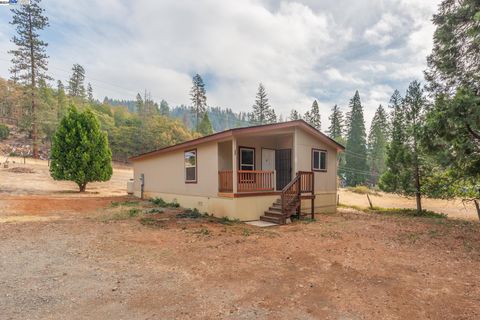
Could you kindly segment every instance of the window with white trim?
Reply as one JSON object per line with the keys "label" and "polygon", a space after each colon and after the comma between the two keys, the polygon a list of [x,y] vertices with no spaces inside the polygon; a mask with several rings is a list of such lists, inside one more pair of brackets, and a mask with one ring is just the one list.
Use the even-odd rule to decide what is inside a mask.
{"label": "window with white trim", "polygon": [[240,150],[240,162],[239,164],[240,170],[249,170],[251,171],[255,169],[255,149],[251,148],[248,148],[240,147],[239,152]]}
{"label": "window with white trim", "polygon": [[316,149],[312,149],[312,171],[326,171],[327,169],[326,160],[327,162],[327,152],[326,150]]}
{"label": "window with white trim", "polygon": [[193,183],[197,182],[197,150],[196,149],[192,150],[184,151],[185,176],[185,182],[188,183]]}

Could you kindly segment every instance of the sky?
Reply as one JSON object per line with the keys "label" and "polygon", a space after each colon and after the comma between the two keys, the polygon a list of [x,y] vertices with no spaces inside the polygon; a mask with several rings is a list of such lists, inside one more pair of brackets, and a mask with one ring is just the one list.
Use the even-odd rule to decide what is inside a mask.
{"label": "sky", "polygon": [[[336,103],[346,112],[352,95],[358,90],[364,107],[367,128],[379,104],[386,105],[395,89],[405,92],[409,82],[416,79],[422,80],[427,56],[431,51],[434,28],[430,20],[440,0],[305,0],[287,1],[265,0],[159,0],[155,1],[89,0],[43,0],[41,4],[49,18],[50,26],[40,34],[48,42],[49,72],[53,78],[68,81],[73,63],[80,63],[86,69],[86,81],[92,84],[95,97],[102,101],[105,96],[122,99],[134,99],[137,92],[149,91],[154,100],[165,99],[171,105],[190,104],[189,93],[192,83],[192,76],[199,72],[206,83],[208,105],[231,108],[235,111],[249,111],[254,102],[258,84],[264,83],[269,99],[277,114],[288,116],[292,107],[303,113],[309,109],[314,99],[319,102],[323,129],[327,126],[331,107]],[[9,6],[0,6],[0,77],[9,77],[11,38],[14,34]]]}

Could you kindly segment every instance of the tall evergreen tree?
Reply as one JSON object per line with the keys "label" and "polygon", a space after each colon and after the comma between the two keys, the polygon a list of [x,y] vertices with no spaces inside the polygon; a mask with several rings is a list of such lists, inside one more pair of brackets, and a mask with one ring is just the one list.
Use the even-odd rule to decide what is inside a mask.
{"label": "tall evergreen tree", "polygon": [[311,107],[310,111],[306,112],[304,117],[305,121],[315,128],[320,131],[321,129],[321,117],[319,112],[319,108],[317,100],[314,100]]}
{"label": "tall evergreen tree", "polygon": [[404,99],[400,102],[400,95],[397,90],[392,97],[391,104],[394,110],[393,112],[392,137],[390,145],[387,151],[387,170],[381,178],[380,186],[383,190],[408,195],[416,195],[417,211],[422,211],[422,206],[421,202],[422,190],[421,185],[423,176],[425,175],[423,156],[424,152],[420,145],[420,140],[422,136],[424,122],[423,120],[426,103],[421,85],[418,81],[412,81],[409,86]]}
{"label": "tall evergreen tree", "polygon": [[[329,117],[330,125],[328,129],[328,133],[329,137],[333,139],[340,144],[345,145],[344,128],[344,119],[343,114],[337,104],[332,107],[332,112]],[[338,168],[337,175],[342,178],[345,177],[345,171],[344,169],[346,165],[345,154],[344,152],[337,154],[337,158]]]}
{"label": "tall evergreen tree", "polygon": [[93,93],[93,89],[90,83],[88,83],[87,86],[87,98],[90,103],[92,103],[94,100]]}
{"label": "tall evergreen tree", "polygon": [[65,115],[67,110],[67,106],[65,90],[63,83],[59,80],[57,82],[57,89],[56,93],[57,101],[57,122],[59,122],[61,118]]}
{"label": "tall evergreen tree", "polygon": [[275,111],[271,107],[269,103],[266,91],[264,85],[260,82],[256,96],[255,103],[252,107],[254,109],[250,115],[250,123],[258,125],[272,123],[276,123],[276,118]]}
{"label": "tall evergreen tree", "polygon": [[299,113],[296,109],[292,109],[290,113],[289,119],[290,121],[297,120],[301,119],[301,117]]}
{"label": "tall evergreen tree", "polygon": [[328,129],[328,133],[329,137],[339,142],[339,140],[343,139],[344,127],[344,121],[343,114],[339,107],[335,104],[332,108],[332,112],[330,116],[329,115],[330,125]]}
{"label": "tall evergreen tree", "polygon": [[82,99],[85,98],[85,88],[84,84],[85,76],[85,72],[84,68],[80,65],[78,64],[74,64],[72,68],[72,74],[69,80],[68,85],[68,89],[69,95],[73,97],[77,97]]}
{"label": "tall evergreen tree", "polygon": [[426,73],[430,91],[435,100],[427,113],[422,143],[436,161],[437,168],[434,173],[435,177],[431,179],[426,187],[430,196],[446,198],[460,197],[465,200],[474,201],[480,220],[480,189],[477,184],[480,179],[480,54],[479,46],[480,30],[480,6],[478,0],[468,0],[462,1],[444,0],[439,7],[438,13],[434,15],[433,22],[436,27],[434,35],[432,52],[428,59],[428,69]]}
{"label": "tall evergreen tree", "polygon": [[137,114],[141,115],[140,116],[144,114],[144,102],[142,97],[139,92],[138,94],[137,92],[135,105]]}
{"label": "tall evergreen tree", "polygon": [[389,145],[387,146],[386,169],[385,173],[381,176],[379,185],[382,190],[389,192],[401,193],[405,190],[411,190],[411,177],[412,177],[410,168],[411,158],[407,148],[406,118],[404,102],[399,90],[395,90],[390,100],[391,116],[391,137]]}
{"label": "tall evergreen tree", "polygon": [[423,171],[422,155],[423,151],[420,145],[421,134],[423,129],[423,125],[425,106],[426,102],[423,93],[420,82],[416,81],[412,81],[407,90],[405,98],[405,107],[407,123],[407,132],[409,139],[407,139],[407,145],[411,154],[412,164],[413,168],[414,185],[417,207],[417,211],[422,211],[421,196],[421,186]]}
{"label": "tall evergreen tree", "polygon": [[84,112],[78,112],[75,108],[71,108],[68,113],[62,120],[55,134],[52,148],[50,172],[52,177],[56,180],[61,180],[74,181],[79,187],[80,192],[84,192],[88,182],[99,181],[108,181],[112,175],[112,168],[111,164],[112,156],[110,149],[108,145],[107,133],[100,130],[100,125],[98,120],[90,109]]}
{"label": "tall evergreen tree", "polygon": [[196,126],[196,131],[199,131],[199,120],[203,115],[206,111],[207,106],[207,102],[205,86],[203,80],[199,74],[196,74],[193,78],[193,85],[190,93],[192,105],[195,115],[196,123],[195,128]]}
{"label": "tall evergreen tree", "polygon": [[16,34],[12,39],[12,41],[16,47],[8,53],[13,54],[12,62],[13,66],[10,70],[13,76],[14,82],[19,82],[25,86],[27,93],[30,97],[29,110],[31,117],[31,132],[33,143],[33,157],[38,159],[37,106],[36,88],[40,80],[49,78],[46,73],[47,71],[48,57],[46,53],[47,43],[40,39],[39,32],[49,25],[48,19],[44,14],[44,10],[39,6],[40,0],[32,0],[26,5],[21,5],[17,8],[12,9],[13,17],[11,24],[15,26]]}
{"label": "tall evergreen tree", "polygon": [[168,102],[162,99],[160,103],[160,114],[164,116],[169,116],[170,112],[170,108]]}
{"label": "tall evergreen tree", "polygon": [[198,131],[202,136],[208,135],[213,133],[213,129],[208,115],[208,112],[205,112],[203,116],[202,120],[199,126],[199,131]]}
{"label": "tall evergreen tree", "polygon": [[364,184],[367,179],[368,168],[367,161],[366,136],[363,109],[358,91],[356,91],[354,96],[350,101],[349,106],[350,108],[348,122],[348,129],[346,147],[345,166],[344,170],[345,170],[346,183],[350,186],[354,186]]}
{"label": "tall evergreen tree", "polygon": [[370,181],[371,185],[377,185],[379,177],[385,170],[386,166],[385,161],[388,129],[387,118],[385,110],[381,104],[377,109],[371,123],[368,139],[368,162],[371,176]]}

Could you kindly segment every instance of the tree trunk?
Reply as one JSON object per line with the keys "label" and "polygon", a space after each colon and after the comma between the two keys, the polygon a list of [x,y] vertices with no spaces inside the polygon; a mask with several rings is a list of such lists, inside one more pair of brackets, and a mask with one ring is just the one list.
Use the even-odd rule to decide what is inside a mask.
{"label": "tree trunk", "polygon": [[480,204],[478,200],[476,198],[474,201],[476,207],[477,213],[479,219],[480,221]]}
{"label": "tree trunk", "polygon": [[78,184],[79,188],[79,192],[84,192],[86,191],[86,187],[87,183],[80,183]]}
{"label": "tree trunk", "polygon": [[30,43],[29,41],[30,49],[30,54],[31,90],[32,106],[31,104],[32,110],[31,108],[32,116],[32,129],[33,151],[33,157],[38,160],[38,150],[37,131],[35,97],[36,80],[35,73],[35,61],[34,48],[32,30],[32,18],[29,14],[29,33]]}
{"label": "tree trunk", "polygon": [[416,195],[416,200],[417,212],[421,212],[422,210],[421,197],[421,192],[420,171],[420,167],[418,154],[418,150],[416,137],[416,133],[414,133],[414,166],[415,166],[414,170]]}

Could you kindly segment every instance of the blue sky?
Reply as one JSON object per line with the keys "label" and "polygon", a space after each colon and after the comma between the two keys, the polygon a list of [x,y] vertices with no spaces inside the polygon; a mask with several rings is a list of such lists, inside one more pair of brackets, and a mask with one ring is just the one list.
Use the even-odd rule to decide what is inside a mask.
{"label": "blue sky", "polygon": [[[87,81],[91,82],[96,98],[110,97],[133,99],[136,93],[147,89],[155,100],[166,99],[171,105],[188,104],[192,74],[202,74],[207,84],[208,105],[230,107],[236,111],[248,111],[253,103],[259,82],[264,83],[272,105],[279,114],[288,115],[292,108],[306,112],[315,98],[319,101],[324,129],[329,124],[327,119],[332,104],[338,104],[345,110],[355,90],[359,90],[368,123],[379,103],[386,105],[394,89],[404,92],[409,82],[415,79],[422,80],[426,62],[426,55],[431,51],[433,28],[431,18],[440,1],[396,0],[348,1],[344,0],[309,0],[287,1],[265,0],[227,0],[93,1],[43,0],[42,4],[50,20],[50,27],[42,34],[49,43],[50,73],[55,79],[68,80],[72,64],[79,63],[85,67]],[[0,8],[0,76],[8,78],[10,40],[13,34],[8,7],[4,6]]]}

